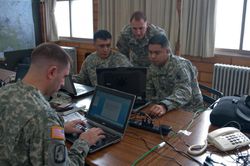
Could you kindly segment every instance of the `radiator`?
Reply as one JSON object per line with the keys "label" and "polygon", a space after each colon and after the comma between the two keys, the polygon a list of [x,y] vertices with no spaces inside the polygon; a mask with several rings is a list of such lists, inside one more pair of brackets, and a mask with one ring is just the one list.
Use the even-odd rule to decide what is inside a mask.
{"label": "radiator", "polygon": [[213,75],[212,87],[217,90],[222,92],[225,96],[240,95],[240,96],[246,94],[250,95],[250,67],[237,66],[233,65],[221,64],[216,63],[214,66]]}

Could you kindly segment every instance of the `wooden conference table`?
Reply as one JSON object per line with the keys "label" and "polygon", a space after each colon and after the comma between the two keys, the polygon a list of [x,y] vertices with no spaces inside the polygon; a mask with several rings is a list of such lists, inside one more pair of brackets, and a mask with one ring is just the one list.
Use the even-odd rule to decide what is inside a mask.
{"label": "wooden conference table", "polygon": [[[151,148],[163,141],[160,134],[156,134],[151,132],[140,129],[135,128],[128,126],[126,133],[122,141],[105,148],[92,154],[89,154],[86,159],[86,163],[91,166],[93,165],[110,166],[126,166],[130,165],[137,159]],[[188,112],[181,110],[175,110],[169,112],[162,117],[158,119],[154,120],[155,125],[164,124],[172,126],[173,131],[177,132],[182,129],[186,129],[192,119],[194,120],[192,124],[187,131],[193,132],[189,136],[183,135],[174,135],[171,132],[168,136],[164,136],[164,139],[168,141],[174,147],[181,151],[187,152],[187,145],[199,144],[203,144],[206,139],[208,132],[213,130],[216,128],[210,124],[209,117],[211,110],[203,111],[199,116],[194,119],[193,118],[193,112]],[[181,155],[173,150],[169,145],[165,145],[165,146],[151,153],[138,163],[137,165],[155,165],[159,166],[164,165],[178,165],[191,166],[198,165],[197,163]],[[229,164],[236,165],[231,163],[233,162],[232,157],[230,157],[224,153],[218,151],[217,149],[210,145],[205,153],[199,156],[194,156],[194,158],[202,163],[204,162],[206,157],[212,154],[212,158],[218,161]],[[85,105],[89,105],[90,101],[90,97],[76,102],[79,106]],[[176,160],[177,161],[181,164],[177,164]]]}

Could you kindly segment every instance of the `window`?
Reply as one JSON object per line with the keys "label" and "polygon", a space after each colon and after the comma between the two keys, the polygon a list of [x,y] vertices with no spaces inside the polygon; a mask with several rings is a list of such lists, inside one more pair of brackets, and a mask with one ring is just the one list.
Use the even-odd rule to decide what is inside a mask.
{"label": "window", "polygon": [[215,47],[218,48],[232,50],[240,52],[247,52],[247,54],[249,54],[250,48],[250,2],[247,1],[249,0],[218,0],[217,3],[216,27]]}
{"label": "window", "polygon": [[63,37],[78,38],[92,39],[93,37],[93,1],[91,0],[57,0],[56,8],[55,10],[55,14],[57,25],[58,33],[59,37]]}

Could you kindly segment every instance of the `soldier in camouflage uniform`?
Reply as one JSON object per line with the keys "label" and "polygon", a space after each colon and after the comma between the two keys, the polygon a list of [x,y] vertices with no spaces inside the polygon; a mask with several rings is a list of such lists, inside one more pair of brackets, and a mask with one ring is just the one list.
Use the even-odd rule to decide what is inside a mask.
{"label": "soldier in camouflage uniform", "polygon": [[169,44],[168,40],[165,36],[160,34],[155,36],[150,39],[149,44],[149,58],[152,63],[148,70],[148,76],[146,90],[146,95],[148,99],[157,103],[150,108],[151,114],[155,115],[160,116],[164,114],[168,111],[178,108],[183,108],[189,111],[195,111],[200,108],[203,108],[203,101],[200,89],[199,88],[197,80],[197,71],[190,61],[181,57],[172,54],[169,48]]}
{"label": "soldier in camouflage uniform", "polygon": [[74,75],[74,80],[79,83],[91,86],[96,86],[97,84],[96,68],[101,68],[122,67],[128,67],[132,66],[132,65],[126,56],[118,52],[112,51],[110,47],[111,45],[111,35],[108,31],[104,30],[98,30],[94,35],[94,45],[97,51],[93,53],[88,56],[83,63],[79,74],[75,76]]}
{"label": "soldier in camouflage uniform", "polygon": [[65,165],[84,165],[84,158],[87,155],[90,145],[95,144],[97,140],[104,137],[102,129],[95,128],[80,134],[79,138],[68,151],[65,145],[65,133],[81,132],[76,127],[77,124],[82,124],[83,122],[79,120],[69,122],[64,124],[63,119],[57,115],[55,111],[50,107],[49,103],[45,100],[44,95],[49,96],[56,92],[64,82],[64,78],[69,74],[70,64],[70,56],[62,50],[57,44],[46,43],[48,44],[42,44],[35,49],[32,54],[32,60],[30,68],[23,80],[13,84],[7,85],[0,89],[0,165],[10,165],[14,166],[25,165],[34,165],[38,166],[43,165]]}
{"label": "soldier in camouflage uniform", "polygon": [[130,60],[133,65],[139,67],[147,67],[151,64],[148,58],[148,42],[150,38],[156,34],[160,33],[165,35],[166,33],[164,30],[152,24],[148,24],[147,21],[146,17],[142,12],[138,11],[133,13],[130,19],[130,25],[126,25],[123,29],[118,39],[118,41],[116,45],[120,52],[127,56]]}

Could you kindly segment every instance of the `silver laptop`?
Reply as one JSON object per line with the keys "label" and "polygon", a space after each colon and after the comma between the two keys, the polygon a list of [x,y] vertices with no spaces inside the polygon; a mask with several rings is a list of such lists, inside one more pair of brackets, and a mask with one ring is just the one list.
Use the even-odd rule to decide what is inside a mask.
{"label": "silver laptop", "polygon": [[92,94],[94,92],[94,88],[89,86],[77,83],[74,83],[72,79],[72,75],[70,75],[65,78],[65,83],[63,87],[61,88],[66,91],[72,96],[91,95],[89,94]]}
{"label": "silver laptop", "polygon": [[[116,90],[101,86],[96,86],[94,94],[90,105],[89,110],[86,115],[87,122],[83,129],[85,130],[92,127],[97,127],[102,128],[105,132],[105,138],[97,142],[96,145],[91,145],[89,153],[92,153],[98,150],[118,142],[123,138],[133,106],[135,99],[135,95],[130,94]],[[69,134],[71,135],[66,135],[66,139],[71,142],[74,142],[79,136]]]}

